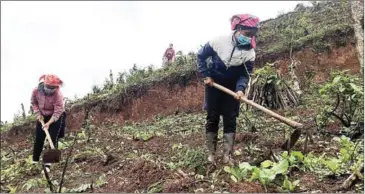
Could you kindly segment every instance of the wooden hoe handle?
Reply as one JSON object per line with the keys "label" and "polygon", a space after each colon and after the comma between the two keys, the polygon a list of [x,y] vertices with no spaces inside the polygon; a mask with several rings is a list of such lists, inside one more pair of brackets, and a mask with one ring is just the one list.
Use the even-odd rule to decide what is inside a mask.
{"label": "wooden hoe handle", "polygon": [[[49,131],[48,133],[48,128],[46,129],[43,128],[44,131],[46,135],[47,139],[49,142],[52,149],[55,149],[55,147],[50,136]],[[42,127],[46,124],[43,122],[45,121],[41,120],[40,121],[42,125]]]}
{"label": "wooden hoe handle", "polygon": [[[245,97],[241,97],[240,100],[241,101],[254,107],[262,111],[280,121],[290,126],[295,128],[299,128],[303,127],[303,124],[293,121],[278,114],[256,103],[251,100],[249,100]],[[226,93],[232,95],[230,96],[236,97],[237,95],[236,93],[216,83],[213,83],[213,87],[214,87]]]}

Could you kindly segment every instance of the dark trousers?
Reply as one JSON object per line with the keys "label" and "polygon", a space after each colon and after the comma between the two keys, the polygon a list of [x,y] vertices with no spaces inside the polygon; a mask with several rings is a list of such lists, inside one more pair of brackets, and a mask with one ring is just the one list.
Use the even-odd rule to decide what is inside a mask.
{"label": "dark trousers", "polygon": [[[206,86],[205,91],[205,95],[207,114],[206,121],[207,119],[206,126],[206,133],[211,132],[218,133],[218,127],[221,114],[223,117],[223,124],[224,128],[223,133],[236,133],[236,119],[239,113],[239,101],[234,98],[228,94],[213,87]],[[214,79],[215,82],[235,92],[236,88],[236,81],[224,80],[218,80]]]}
{"label": "dark trousers", "polygon": [[[51,124],[48,130],[53,143],[56,148],[58,148],[58,139],[64,137],[65,129],[66,113],[64,112],[57,121]],[[36,136],[34,144],[33,153],[33,161],[39,161],[41,153],[43,149],[44,143],[46,136],[45,132],[42,128],[42,124],[38,121],[37,120],[36,129]],[[51,116],[44,116],[44,122],[47,123],[51,118]]]}

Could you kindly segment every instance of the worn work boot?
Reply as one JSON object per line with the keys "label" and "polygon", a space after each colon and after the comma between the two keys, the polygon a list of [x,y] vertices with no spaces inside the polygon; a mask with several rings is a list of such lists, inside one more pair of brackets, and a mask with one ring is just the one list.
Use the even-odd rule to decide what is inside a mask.
{"label": "worn work boot", "polygon": [[233,162],[231,158],[232,151],[233,149],[233,145],[234,141],[235,133],[226,133],[223,135],[224,141],[224,150],[223,163],[225,164],[229,163],[232,164]]}
{"label": "worn work boot", "polygon": [[206,144],[209,152],[208,161],[214,164],[215,164],[215,156],[217,140],[217,133],[213,133],[209,132],[210,133],[206,133]]}

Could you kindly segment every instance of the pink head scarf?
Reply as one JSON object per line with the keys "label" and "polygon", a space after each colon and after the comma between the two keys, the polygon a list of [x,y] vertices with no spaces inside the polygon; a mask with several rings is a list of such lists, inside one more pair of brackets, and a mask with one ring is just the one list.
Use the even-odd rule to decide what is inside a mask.
{"label": "pink head scarf", "polygon": [[[237,14],[231,17],[231,30],[236,30],[237,26],[240,25],[251,28],[259,28],[259,18],[253,15],[247,14]],[[256,44],[255,35],[251,40],[251,46],[254,48],[256,48]]]}

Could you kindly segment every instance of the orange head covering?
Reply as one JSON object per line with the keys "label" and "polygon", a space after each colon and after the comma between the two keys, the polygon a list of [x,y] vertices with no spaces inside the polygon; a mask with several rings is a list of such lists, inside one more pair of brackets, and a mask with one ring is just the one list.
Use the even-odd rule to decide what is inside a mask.
{"label": "orange head covering", "polygon": [[40,82],[44,82],[44,84],[52,86],[56,86],[58,87],[62,85],[63,83],[63,82],[60,78],[55,75],[51,74],[46,74],[48,75],[42,75],[39,79]]}

